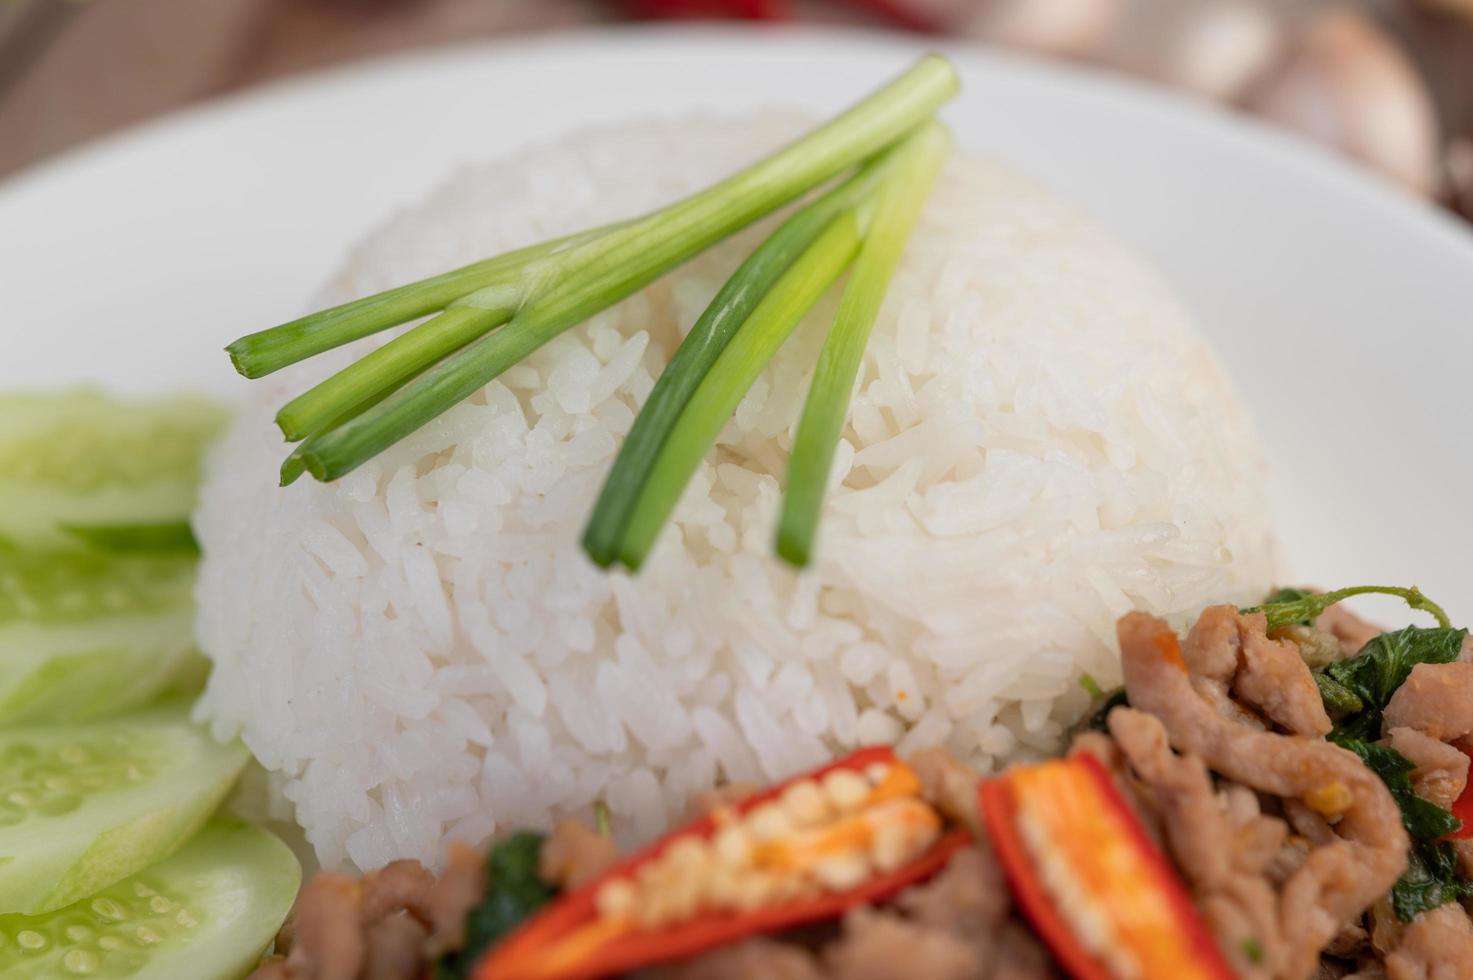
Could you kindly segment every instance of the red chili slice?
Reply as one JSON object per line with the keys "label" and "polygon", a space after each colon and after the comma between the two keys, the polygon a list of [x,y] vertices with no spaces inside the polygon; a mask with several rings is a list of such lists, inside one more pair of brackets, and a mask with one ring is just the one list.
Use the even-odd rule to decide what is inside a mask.
{"label": "red chili slice", "polygon": [[[1175,873],[1145,833],[1101,764],[1091,756],[1079,754],[1064,759],[1014,768],[981,784],[979,796],[987,831],[1021,908],[1074,980],[1118,980],[1127,973],[1113,965],[1127,959],[1134,962],[1133,975],[1143,980],[1231,980],[1234,974],[1201,921]],[[1092,945],[1080,937],[1093,936]]]}
{"label": "red chili slice", "polygon": [[[676,841],[689,837],[712,838],[719,827],[709,815],[673,832],[562,899],[518,930],[477,964],[473,980],[591,980],[705,952],[750,936],[833,918],[857,903],[881,901],[936,874],[971,837],[962,829],[945,834],[918,857],[896,871],[874,875],[852,889],[776,904],[748,913],[703,913],[692,919],[656,929],[610,927],[606,935],[587,928],[599,922],[595,899],[601,886],[614,879],[631,879],[642,866],[659,857]],[[803,779],[818,779],[839,768],[860,772],[877,762],[895,766],[897,759],[889,747],[864,748],[841,760],[758,793],[731,808],[739,816],[779,796],[789,785]]]}
{"label": "red chili slice", "polygon": [[1470,776],[1463,791],[1451,807],[1451,813],[1463,823],[1459,829],[1445,836],[1444,840],[1462,840],[1473,839],[1473,752],[1462,744],[1457,744],[1457,748],[1470,758]]}

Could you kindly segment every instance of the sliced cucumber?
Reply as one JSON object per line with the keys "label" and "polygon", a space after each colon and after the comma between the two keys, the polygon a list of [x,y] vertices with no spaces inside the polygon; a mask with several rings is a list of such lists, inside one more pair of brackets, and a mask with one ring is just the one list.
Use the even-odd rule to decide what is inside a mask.
{"label": "sliced cucumber", "polygon": [[174,521],[187,516],[193,508],[203,449],[224,425],[225,412],[211,401],[189,397],[144,401],[117,399],[86,390],[49,394],[0,396],[0,537],[26,547],[48,547],[65,544],[70,537],[61,525],[109,525]]}
{"label": "sliced cucumber", "polygon": [[40,916],[0,915],[0,976],[17,980],[116,980],[235,980],[251,970],[290,910],[300,883],[300,869],[290,850],[268,832],[248,825],[215,820],[168,860],[64,909]]}
{"label": "sliced cucumber", "polygon": [[27,726],[0,732],[0,913],[36,914],[63,907],[142,870],[173,852],[206,820],[232,786],[248,757],[240,744],[221,745],[188,721],[188,704],[171,702],[112,720],[64,726]]}
{"label": "sliced cucumber", "polygon": [[95,524],[85,525],[62,524],[63,529],[75,539],[93,550],[112,553],[149,553],[199,556],[199,546],[188,520],[146,523]]}
{"label": "sliced cucumber", "polygon": [[30,552],[0,547],[0,726],[31,720],[77,720],[117,713],[147,702],[192,668],[195,655],[192,637],[192,589],[196,562],[191,556],[147,553],[107,554],[82,550]]}

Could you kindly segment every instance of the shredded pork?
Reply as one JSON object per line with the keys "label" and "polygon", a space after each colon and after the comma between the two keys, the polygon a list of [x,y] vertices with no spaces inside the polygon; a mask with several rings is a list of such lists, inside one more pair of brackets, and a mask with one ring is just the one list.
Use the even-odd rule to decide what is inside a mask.
{"label": "shredded pork", "polygon": [[1320,614],[1315,624],[1316,629],[1328,632],[1337,638],[1343,646],[1345,657],[1353,656],[1359,653],[1366,643],[1383,632],[1382,627],[1356,614],[1346,606],[1337,604],[1330,607]]}
{"label": "shredded pork", "polygon": [[1418,796],[1444,809],[1450,809],[1465,788],[1469,770],[1469,757],[1459,749],[1435,738],[1415,728],[1405,727],[1391,727],[1386,731],[1387,741],[1392,749],[1408,759],[1415,767],[1410,775],[1413,788]]}
{"label": "shredded pork", "polygon": [[1288,836],[1283,821],[1258,815],[1256,801],[1238,797],[1236,801],[1216,795],[1208,769],[1198,756],[1173,754],[1161,722],[1147,713],[1119,707],[1108,716],[1109,729],[1133,770],[1147,789],[1152,806],[1160,814],[1170,852],[1192,890],[1203,917],[1243,980],[1268,980],[1284,969],[1288,949],[1279,931],[1275,890],[1266,870]]}
{"label": "shredded pork", "polygon": [[539,875],[547,882],[563,889],[574,889],[600,875],[617,861],[619,856],[617,847],[610,837],[596,832],[581,821],[569,819],[561,821],[543,844],[539,857]]}
{"label": "shredded pork", "polygon": [[424,947],[427,957],[432,959],[448,951],[461,949],[464,945],[466,913],[486,894],[485,855],[479,848],[457,842],[449,848],[446,869],[436,881],[426,898],[424,909],[430,932]]}
{"label": "shredded pork", "polygon": [[1473,975],[1473,927],[1465,910],[1456,903],[1449,903],[1419,915],[1405,930],[1399,944],[1386,958],[1385,964],[1388,980],[1466,980]]}
{"label": "shredded pork", "polygon": [[395,861],[359,880],[347,875],[326,872],[315,875],[301,892],[291,918],[277,938],[276,951],[252,975],[250,980],[418,980],[437,955],[463,946],[465,914],[484,895],[484,852],[462,845],[450,850],[446,871],[438,879],[416,861]]}
{"label": "shredded pork", "polygon": [[[1466,788],[1469,772],[1469,757],[1459,746],[1473,731],[1473,664],[1462,660],[1445,664],[1417,664],[1389,702],[1382,718],[1387,743],[1413,763],[1412,786],[1419,797],[1449,810]],[[1387,953],[1385,964],[1389,980],[1464,980],[1473,976],[1473,927],[1461,905],[1448,903],[1418,915],[1406,928],[1387,932],[1375,945]],[[1473,840],[1453,841],[1461,874],[1473,876]]]}
{"label": "shredded pork", "polygon": [[[1334,812],[1334,839],[1312,849],[1284,883],[1277,898],[1275,918],[1280,930],[1272,951],[1258,943],[1266,961],[1278,964],[1272,976],[1300,980],[1317,970],[1320,953],[1347,922],[1364,911],[1395,882],[1405,868],[1409,841],[1397,806],[1382,782],[1351,753],[1309,734],[1281,734],[1236,723],[1222,715],[1198,690],[1198,686],[1225,683],[1229,664],[1234,665],[1234,689],[1259,695],[1249,706],[1292,731],[1328,730],[1305,702],[1306,692],[1317,692],[1307,667],[1300,660],[1298,675],[1280,657],[1264,654],[1262,616],[1243,616],[1230,606],[1207,609],[1182,650],[1168,624],[1147,614],[1127,614],[1118,626],[1126,688],[1133,706],[1158,718],[1175,750],[1200,757],[1215,772],[1261,793],[1311,804],[1333,797],[1346,800],[1345,808]],[[1239,673],[1275,673],[1286,686],[1276,693],[1236,681]],[[1187,665],[1202,665],[1205,674],[1197,678]],[[1245,653],[1250,645],[1260,652],[1252,658]]]}
{"label": "shredded pork", "polygon": [[1440,741],[1452,741],[1473,733],[1473,699],[1468,696],[1473,690],[1473,664],[1459,661],[1445,664],[1422,663],[1415,666],[1407,679],[1394,694],[1384,712],[1384,723],[1387,728],[1414,728]]}

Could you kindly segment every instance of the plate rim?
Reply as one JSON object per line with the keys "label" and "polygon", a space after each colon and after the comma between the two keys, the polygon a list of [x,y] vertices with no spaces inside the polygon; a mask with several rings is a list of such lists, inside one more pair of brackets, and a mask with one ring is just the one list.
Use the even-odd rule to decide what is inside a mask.
{"label": "plate rim", "polygon": [[203,99],[99,135],[30,164],[0,179],[0,211],[37,189],[107,165],[109,158],[157,140],[178,139],[196,128],[228,122],[231,115],[270,110],[276,104],[308,97],[322,98],[354,85],[363,76],[419,73],[445,67],[447,62],[469,63],[491,57],[533,58],[548,52],[564,58],[581,50],[631,50],[685,45],[720,46],[774,44],[792,47],[868,48],[889,55],[934,51],[1031,77],[1031,81],[1069,85],[1105,100],[1135,102],[1139,109],[1162,114],[1211,138],[1228,139],[1293,169],[1314,169],[1376,208],[1382,217],[1413,225],[1473,261],[1473,226],[1346,156],[1291,131],[1236,110],[1104,67],[1041,57],[954,38],[917,36],[860,27],[801,24],[764,25],[616,23],[525,35],[511,35],[443,43],[317,67]]}

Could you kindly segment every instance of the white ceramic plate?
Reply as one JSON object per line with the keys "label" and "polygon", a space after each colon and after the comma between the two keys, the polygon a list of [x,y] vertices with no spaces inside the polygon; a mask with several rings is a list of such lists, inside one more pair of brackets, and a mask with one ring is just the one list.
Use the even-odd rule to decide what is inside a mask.
{"label": "white ceramic plate", "polygon": [[[922,47],[912,40],[837,33],[664,30],[618,32],[442,50],[333,71],[206,105],[84,149],[0,187],[0,387],[94,380],[134,390],[183,385],[238,392],[220,347],[235,336],[300,314],[306,296],[337,266],[346,248],[388,211],[414,200],[455,167],[582,125],[699,108],[747,109],[782,103],[831,112],[902,68]],[[1156,262],[1182,293],[1225,358],[1257,419],[1274,471],[1273,496],[1293,566],[1301,579],[1324,584],[1415,581],[1467,619],[1473,616],[1473,568],[1468,497],[1473,487],[1473,414],[1465,381],[1473,354],[1473,236],[1454,222],[1321,151],[1248,122],[1116,79],[967,49],[954,51],[966,91],[946,112],[963,145],[1003,157],[1081,204]]]}

